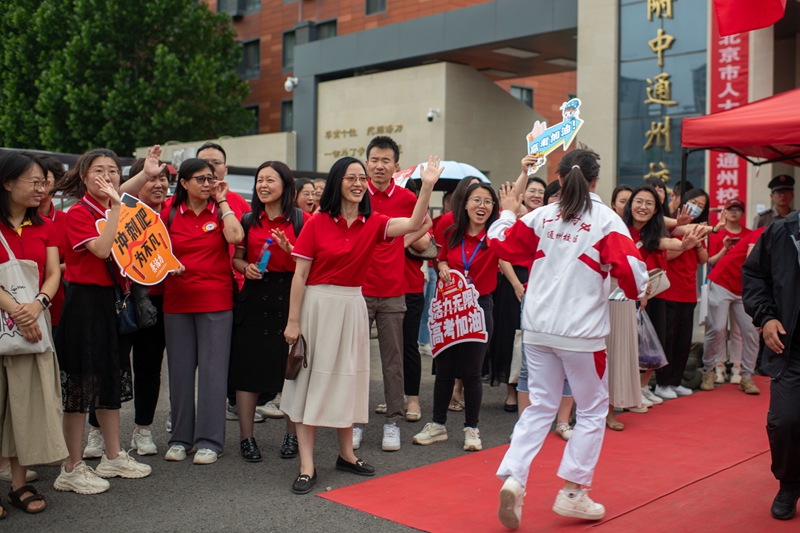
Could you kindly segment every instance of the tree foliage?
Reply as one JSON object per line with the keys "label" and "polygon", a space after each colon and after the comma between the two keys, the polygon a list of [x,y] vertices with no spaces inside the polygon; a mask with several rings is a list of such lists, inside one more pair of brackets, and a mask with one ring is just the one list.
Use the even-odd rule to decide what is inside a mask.
{"label": "tree foliage", "polygon": [[126,0],[120,3],[101,0],[0,0],[0,12],[4,13],[0,27],[0,140],[4,146],[31,148],[77,153],[102,145],[127,156],[136,147],[171,140],[190,140],[246,133],[253,123],[253,115],[241,105],[250,88],[235,72],[243,54],[227,15],[212,13],[204,3],[193,4],[192,0]]}

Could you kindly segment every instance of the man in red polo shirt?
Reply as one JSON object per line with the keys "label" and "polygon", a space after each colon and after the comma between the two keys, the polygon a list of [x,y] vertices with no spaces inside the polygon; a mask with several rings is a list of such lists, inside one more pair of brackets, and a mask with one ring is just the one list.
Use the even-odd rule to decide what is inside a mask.
{"label": "man in red polo shirt", "polygon": [[[404,268],[406,243],[414,242],[424,235],[430,227],[430,219],[426,218],[425,225],[416,233],[391,242],[378,244],[373,254],[362,289],[368,309],[370,324],[375,320],[377,327],[383,374],[386,414],[382,447],[383,451],[395,451],[400,449],[400,434],[396,422],[404,417],[403,322],[406,309],[405,297],[406,287]],[[391,217],[409,217],[413,212],[417,197],[412,192],[396,185],[392,177],[399,168],[399,147],[390,137],[378,136],[371,140],[366,150],[367,168],[370,178],[368,189],[373,210]],[[354,428],[353,448],[360,446],[361,428]]]}

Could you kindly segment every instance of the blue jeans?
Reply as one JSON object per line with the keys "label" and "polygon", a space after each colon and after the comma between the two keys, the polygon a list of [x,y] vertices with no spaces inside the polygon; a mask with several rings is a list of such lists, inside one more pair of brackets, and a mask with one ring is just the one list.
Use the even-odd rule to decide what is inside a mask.
{"label": "blue jeans", "polygon": [[430,264],[428,267],[428,280],[425,284],[424,289],[424,303],[422,317],[420,323],[418,338],[418,343],[423,344],[430,344],[430,333],[428,328],[429,312],[430,304],[435,294],[438,276],[436,271]]}

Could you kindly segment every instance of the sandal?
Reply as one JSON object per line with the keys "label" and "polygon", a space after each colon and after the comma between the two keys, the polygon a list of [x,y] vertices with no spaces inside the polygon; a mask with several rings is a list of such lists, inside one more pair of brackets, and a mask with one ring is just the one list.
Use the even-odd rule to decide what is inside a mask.
{"label": "sandal", "polygon": [[[40,509],[33,511],[29,510],[30,504],[36,501],[46,502],[44,496],[40,495],[36,489],[36,488],[31,485],[25,485],[19,489],[8,494],[9,502],[11,505],[20,509],[29,514],[36,514],[46,510],[47,506],[46,505]],[[22,495],[26,493],[31,493],[31,495],[23,499],[22,500]]]}
{"label": "sandal", "polygon": [[612,430],[617,431],[622,431],[624,428],[624,424],[616,420],[613,421],[613,422],[607,419],[606,422],[607,427]]}
{"label": "sandal", "polygon": [[459,402],[458,401],[454,401],[448,408],[449,411],[460,412],[464,410],[464,406]]}

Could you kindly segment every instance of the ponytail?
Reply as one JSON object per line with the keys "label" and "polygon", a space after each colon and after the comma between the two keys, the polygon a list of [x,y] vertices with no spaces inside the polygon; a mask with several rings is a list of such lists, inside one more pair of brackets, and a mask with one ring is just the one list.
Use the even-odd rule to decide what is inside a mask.
{"label": "ponytail", "polygon": [[600,165],[596,162],[600,157],[595,153],[585,149],[577,149],[568,153],[559,163],[558,172],[562,182],[559,201],[562,220],[569,221],[587,211],[591,213],[592,205],[590,194],[590,184],[598,178]]}

